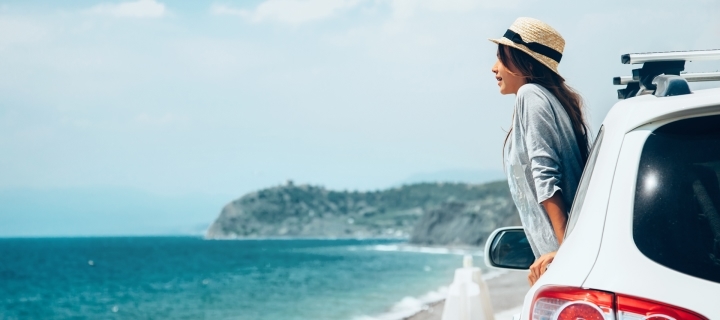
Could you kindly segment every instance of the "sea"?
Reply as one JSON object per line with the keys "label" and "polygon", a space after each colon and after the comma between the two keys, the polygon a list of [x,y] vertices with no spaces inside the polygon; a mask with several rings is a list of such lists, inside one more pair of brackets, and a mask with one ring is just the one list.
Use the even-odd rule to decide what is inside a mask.
{"label": "sea", "polygon": [[409,316],[427,307],[428,303],[443,299],[455,269],[461,267],[464,254],[474,255],[477,266],[482,264],[481,252],[410,246],[402,240],[393,239],[295,240],[205,240],[199,237],[90,237],[86,238],[0,238],[0,319],[275,319],[394,320]]}

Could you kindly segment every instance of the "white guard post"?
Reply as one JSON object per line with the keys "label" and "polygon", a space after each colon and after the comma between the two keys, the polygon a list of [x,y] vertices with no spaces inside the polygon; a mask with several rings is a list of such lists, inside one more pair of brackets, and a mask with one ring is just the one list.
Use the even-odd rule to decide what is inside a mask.
{"label": "white guard post", "polygon": [[464,255],[463,268],[456,269],[453,282],[449,288],[442,316],[442,320],[494,320],[494,315],[489,296],[489,292],[486,284],[482,278],[481,270],[477,267],[473,267],[473,261],[471,255]]}

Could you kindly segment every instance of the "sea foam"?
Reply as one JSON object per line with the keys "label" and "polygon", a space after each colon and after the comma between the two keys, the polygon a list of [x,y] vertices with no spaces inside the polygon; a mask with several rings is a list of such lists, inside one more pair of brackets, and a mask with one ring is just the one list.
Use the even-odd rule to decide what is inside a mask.
{"label": "sea foam", "polygon": [[417,253],[436,254],[443,254],[464,255],[471,254],[469,255],[482,256],[484,251],[476,249],[449,248],[443,247],[432,247],[418,246],[403,244],[383,244],[381,245],[375,245],[370,247],[370,250],[380,251],[413,252]]}
{"label": "sea foam", "polygon": [[[396,303],[387,311],[379,315],[371,316],[364,315],[353,318],[353,320],[399,320],[407,318],[431,307],[431,305],[447,298],[448,286],[440,286],[437,290],[431,291],[419,297],[406,296]],[[486,281],[503,275],[509,272],[506,270],[497,270],[485,274],[481,277]]]}

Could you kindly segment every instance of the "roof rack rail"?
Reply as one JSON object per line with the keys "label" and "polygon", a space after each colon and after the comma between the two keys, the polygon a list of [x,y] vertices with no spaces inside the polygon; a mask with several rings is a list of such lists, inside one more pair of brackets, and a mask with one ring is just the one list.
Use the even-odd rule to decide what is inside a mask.
{"label": "roof rack rail", "polygon": [[639,64],[647,62],[668,61],[689,61],[712,60],[720,60],[720,49],[713,49],[709,50],[676,51],[664,52],[635,53],[627,54],[623,54],[620,61],[624,64]]}
{"label": "roof rack rail", "polygon": [[667,52],[634,53],[621,55],[621,62],[624,64],[643,64],[641,68],[631,70],[633,74],[631,77],[615,77],[612,82],[616,85],[627,85],[626,88],[618,90],[618,98],[623,99],[648,93],[655,93],[657,87],[653,80],[660,75],[675,75],[681,77],[673,78],[673,82],[681,81],[691,82],[714,81],[720,81],[720,72],[696,73],[681,73],[684,69],[686,61],[711,60],[720,60],[720,49],[713,49],[711,50],[677,51]]}

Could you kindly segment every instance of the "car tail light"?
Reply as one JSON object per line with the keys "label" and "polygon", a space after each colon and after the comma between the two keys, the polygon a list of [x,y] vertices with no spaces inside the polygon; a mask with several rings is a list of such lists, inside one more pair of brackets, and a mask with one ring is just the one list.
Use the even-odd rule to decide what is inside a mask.
{"label": "car tail light", "polygon": [[616,297],[618,320],[701,320],[707,319],[693,312],[677,307],[658,302],[617,294]]}
{"label": "car tail light", "polygon": [[530,320],[610,320],[614,319],[621,320],[707,320],[707,319],[691,311],[661,303],[609,292],[571,287],[549,286],[540,289],[535,295],[531,309]]}
{"label": "car tail light", "polygon": [[537,292],[533,300],[531,320],[574,320],[578,319],[593,320],[599,320],[612,319],[613,314],[614,294],[601,291],[569,287],[544,287]]}

